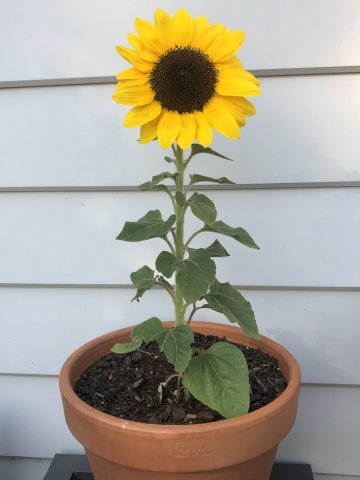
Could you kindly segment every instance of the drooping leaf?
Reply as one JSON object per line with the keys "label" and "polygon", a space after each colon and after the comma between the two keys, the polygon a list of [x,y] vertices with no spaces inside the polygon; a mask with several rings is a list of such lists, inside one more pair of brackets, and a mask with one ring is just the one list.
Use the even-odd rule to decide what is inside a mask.
{"label": "drooping leaf", "polygon": [[232,161],[233,160],[219,153],[208,147],[204,147],[199,144],[193,144],[191,147],[191,153],[189,159],[198,154],[204,153],[219,157],[224,159]]}
{"label": "drooping leaf", "polygon": [[247,413],[249,408],[249,377],[247,363],[243,354],[239,348],[226,342],[218,342],[207,350],[201,353],[197,357],[193,357],[183,375],[183,381],[185,386],[191,393],[194,397],[209,407],[217,411],[226,418],[231,418],[242,415]]}
{"label": "drooping leaf", "polygon": [[188,185],[192,185],[196,183],[204,182],[208,182],[222,184],[235,184],[235,182],[233,182],[227,178],[226,177],[214,178],[197,174],[194,174],[190,175],[190,184]]}
{"label": "drooping leaf", "polygon": [[143,295],[146,290],[150,290],[154,285],[156,280],[155,277],[155,273],[152,269],[145,265],[135,272],[131,273],[130,277],[132,282],[137,289],[136,294],[131,301],[136,300],[138,301],[141,296]]}
{"label": "drooping leaf", "polygon": [[148,212],[136,222],[126,222],[120,234],[115,239],[132,242],[137,242],[161,236],[169,232],[176,219],[176,215],[171,215],[168,219],[164,221],[159,210],[152,210]]}
{"label": "drooping leaf", "polygon": [[208,252],[204,249],[196,249],[191,252],[188,259],[178,261],[175,265],[175,269],[177,273],[176,279],[180,289],[187,303],[193,303],[208,292],[209,287],[215,279],[216,267],[215,263],[211,258]]}
{"label": "drooping leaf", "polygon": [[133,284],[138,288],[144,289],[147,290],[152,288],[155,282],[155,272],[149,267],[145,265],[136,271],[131,273],[130,277]]}
{"label": "drooping leaf", "polygon": [[168,278],[170,278],[173,274],[175,270],[175,264],[178,260],[175,256],[175,255],[170,252],[166,251],[162,251],[159,255],[156,260],[156,269],[161,273]]}
{"label": "drooping leaf", "polygon": [[[163,173],[153,176],[151,181],[146,182],[138,186],[138,190],[141,191],[151,190],[159,184],[162,180],[172,178],[170,179],[175,179],[177,174],[173,174],[169,172],[161,172]],[[163,187],[167,188],[164,184]]]}
{"label": "drooping leaf", "polygon": [[203,194],[198,194],[196,191],[190,198],[188,202],[193,214],[198,218],[208,225],[212,225],[216,220],[217,212],[214,204],[210,198]]}
{"label": "drooping leaf", "polygon": [[[209,253],[210,257],[223,257],[230,256],[230,255],[217,239],[208,247],[204,249]],[[190,253],[195,251],[196,249],[188,247],[187,250]]]}
{"label": "drooping leaf", "polygon": [[131,352],[137,349],[141,346],[142,342],[141,340],[137,340],[129,343],[120,344],[122,343],[115,344],[113,348],[111,350],[113,353],[122,354]]}
{"label": "drooping leaf", "polygon": [[205,225],[204,231],[214,232],[222,234],[233,238],[237,241],[250,248],[259,249],[257,245],[250,235],[244,229],[240,227],[234,228],[221,221],[217,221],[210,225]]}
{"label": "drooping leaf", "polygon": [[259,334],[254,313],[250,304],[237,290],[228,283],[221,283],[215,280],[211,286],[209,293],[204,296],[210,308],[225,315],[230,322],[239,324],[247,336],[255,339],[259,339]]}
{"label": "drooping leaf", "polygon": [[185,325],[179,325],[174,328],[165,329],[155,338],[159,345],[160,351],[164,352],[168,362],[172,364],[177,372],[181,373],[185,370],[189,363],[192,355],[192,350],[191,345],[194,341],[194,335],[191,329]]}

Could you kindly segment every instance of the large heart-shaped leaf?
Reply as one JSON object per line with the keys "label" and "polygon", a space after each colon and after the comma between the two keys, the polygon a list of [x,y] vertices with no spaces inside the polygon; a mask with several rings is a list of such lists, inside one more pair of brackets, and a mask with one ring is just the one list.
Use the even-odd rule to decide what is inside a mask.
{"label": "large heart-shaped leaf", "polygon": [[192,303],[194,302],[207,293],[209,287],[215,279],[216,269],[215,263],[211,258],[208,252],[204,249],[196,249],[191,252],[188,259],[178,261],[175,265],[175,269],[177,273],[176,277],[177,283],[187,303]]}
{"label": "large heart-shaped leaf", "polygon": [[132,242],[137,242],[161,236],[167,234],[170,230],[176,219],[176,215],[171,215],[165,222],[162,218],[159,210],[152,210],[135,222],[126,222],[120,234],[115,239]]}
{"label": "large heart-shaped leaf", "polygon": [[197,400],[220,413],[226,418],[231,418],[242,415],[248,412],[249,406],[249,378],[248,369],[245,357],[239,348],[226,342],[218,342],[207,350],[200,353],[198,357],[193,357],[183,375],[183,381],[185,386]]}
{"label": "large heart-shaped leaf", "polygon": [[255,339],[259,339],[259,334],[254,313],[250,304],[237,290],[228,283],[221,283],[216,280],[211,286],[209,292],[205,297],[209,307],[214,310],[223,314],[227,317],[230,322],[239,324],[247,336]]}
{"label": "large heart-shaped leaf", "polygon": [[240,227],[234,228],[221,221],[217,221],[212,224],[205,226],[204,231],[214,232],[222,234],[233,238],[237,241],[250,248],[259,249],[255,242],[249,234],[244,229]]}

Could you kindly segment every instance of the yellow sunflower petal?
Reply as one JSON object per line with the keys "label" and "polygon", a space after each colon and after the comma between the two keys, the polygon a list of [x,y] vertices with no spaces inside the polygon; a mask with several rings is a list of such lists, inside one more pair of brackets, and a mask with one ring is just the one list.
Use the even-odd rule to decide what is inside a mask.
{"label": "yellow sunflower petal", "polygon": [[225,137],[233,139],[240,138],[240,128],[236,120],[230,111],[228,110],[226,102],[219,96],[215,96],[208,103],[204,108],[204,114],[212,127]]}
{"label": "yellow sunflower petal", "polygon": [[153,120],[141,126],[140,131],[140,144],[146,144],[154,140],[157,136],[158,122],[159,124],[160,117],[158,117]]}
{"label": "yellow sunflower petal", "polygon": [[117,46],[116,49],[119,54],[127,61],[133,65],[136,69],[142,72],[149,72],[153,69],[153,64],[144,60],[139,54],[136,50],[133,50],[129,48],[120,46]]}
{"label": "yellow sunflower petal", "polygon": [[196,127],[196,134],[195,136],[197,140],[201,145],[206,147],[211,145],[213,136],[212,128],[209,122],[203,113],[199,111],[193,113],[195,121]]}
{"label": "yellow sunflower petal", "polygon": [[226,106],[226,108],[233,116],[237,122],[240,127],[244,126],[246,122],[245,119],[244,113],[241,107],[237,102],[233,101],[230,100],[230,97],[221,97],[222,100]]}
{"label": "yellow sunflower petal", "polygon": [[144,85],[149,82],[150,76],[148,75],[144,75],[140,78],[136,79],[126,79],[120,80],[117,85],[117,88],[128,86],[134,86]]}
{"label": "yellow sunflower petal", "polygon": [[161,106],[159,102],[154,101],[149,104],[142,106],[137,106],[131,109],[127,114],[124,121],[124,126],[129,128],[140,126],[145,124],[157,118],[160,114],[162,110]]}
{"label": "yellow sunflower petal", "polygon": [[233,30],[235,31],[226,32],[216,38],[211,44],[208,48],[205,53],[207,53],[214,62],[223,62],[229,59],[234,56],[242,44],[245,38],[245,33],[240,30]]}
{"label": "yellow sunflower petal", "polygon": [[130,33],[128,33],[127,38],[128,41],[132,47],[139,51],[140,50],[143,48],[139,37],[134,34]]}
{"label": "yellow sunflower petal", "polygon": [[157,134],[159,142],[162,148],[166,149],[170,147],[175,140],[179,133],[182,125],[182,121],[181,116],[178,112],[174,111],[166,111],[161,118],[159,122],[158,127]]}
{"label": "yellow sunflower petal", "polygon": [[221,24],[217,24],[217,25],[212,26],[207,29],[204,31],[202,36],[198,41],[198,47],[204,51],[206,51],[217,36],[225,32],[226,30],[225,26]]}
{"label": "yellow sunflower petal", "polygon": [[231,69],[226,69],[219,72],[218,78],[218,82],[216,86],[216,92],[221,95],[228,96],[239,96],[243,97],[248,96],[255,96],[260,94],[261,92],[258,86],[259,83],[256,78],[252,76],[249,72],[243,71],[236,69],[236,73],[232,74]]}
{"label": "yellow sunflower petal", "polygon": [[241,62],[241,61],[235,56],[224,62],[220,63],[217,64],[216,67],[218,71],[221,71],[228,68],[238,68],[242,70],[244,70],[243,66]]}
{"label": "yellow sunflower petal", "polygon": [[137,70],[133,67],[123,71],[116,75],[117,80],[124,80],[148,78],[148,74],[147,76],[144,72],[141,72]]}
{"label": "yellow sunflower petal", "polygon": [[153,51],[149,50],[146,45],[145,46],[142,40],[144,40],[143,39],[133,34],[129,33],[127,37],[129,42],[136,50],[141,57],[148,62],[155,63],[158,59],[159,55]]}
{"label": "yellow sunflower petal", "polygon": [[135,20],[135,27],[141,39],[148,49],[158,54],[158,55],[162,55],[165,51],[167,46],[164,38],[161,34],[161,32],[156,26],[145,20],[139,18]]}
{"label": "yellow sunflower petal", "polygon": [[210,26],[208,21],[206,17],[202,16],[201,16],[194,18],[194,33],[193,37],[192,44],[194,47],[198,47],[201,40],[202,36],[206,30]]}
{"label": "yellow sunflower petal", "polygon": [[242,109],[243,114],[247,116],[251,116],[255,114],[256,110],[254,106],[251,102],[246,99],[242,97],[234,97],[228,96],[230,97],[222,97],[234,103]]}
{"label": "yellow sunflower petal", "polygon": [[160,30],[165,41],[166,46],[169,47],[169,46],[171,42],[171,23],[172,21],[170,15],[163,11],[162,9],[158,8],[155,13],[154,16],[155,23],[159,30]]}
{"label": "yellow sunflower petal", "polygon": [[120,104],[136,106],[146,105],[150,103],[154,100],[155,94],[149,87],[145,86],[137,86],[135,87],[119,87],[115,92],[112,97],[115,102]]}
{"label": "yellow sunflower petal", "polygon": [[232,81],[235,79],[244,79],[249,81],[253,83],[254,85],[259,86],[260,84],[259,80],[253,75],[249,72],[243,69],[238,67],[233,67],[235,68],[228,68],[220,70],[218,80],[221,81]]}
{"label": "yellow sunflower petal", "polygon": [[193,37],[194,30],[194,26],[192,18],[189,13],[184,9],[178,9],[175,14],[172,21],[172,38],[171,38],[173,46],[186,46],[190,45]]}
{"label": "yellow sunflower petal", "polygon": [[176,140],[177,144],[184,150],[188,149],[194,141],[196,130],[196,126],[194,117],[192,113],[185,113],[181,115],[182,122],[182,126],[179,134]]}

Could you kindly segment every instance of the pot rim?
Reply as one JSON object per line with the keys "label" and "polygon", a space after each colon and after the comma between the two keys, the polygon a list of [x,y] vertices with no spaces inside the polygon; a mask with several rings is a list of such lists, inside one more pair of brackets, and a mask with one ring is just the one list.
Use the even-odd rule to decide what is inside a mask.
{"label": "pot rim", "polygon": [[[151,424],[118,418],[100,411],[89,405],[79,398],[74,391],[70,378],[72,370],[80,358],[88,351],[113,337],[126,334],[132,331],[133,325],[102,335],[91,340],[80,347],[69,356],[61,369],[59,381],[61,394],[66,401],[83,416],[106,425],[109,429],[125,430],[134,434],[138,433],[151,435],[156,434],[194,434],[201,429],[202,432],[222,430],[237,427],[248,428],[273,416],[286,405],[293,396],[297,395],[298,386],[301,381],[301,374],[299,365],[290,352],[281,345],[268,337],[261,335],[259,340],[248,339],[243,333],[248,346],[260,349],[262,345],[276,351],[276,357],[284,359],[289,369],[288,384],[286,388],[277,398],[267,405],[257,410],[241,416],[207,423],[183,425],[163,425]],[[195,332],[198,325],[204,328],[218,326],[224,331],[224,337],[227,332],[242,331],[239,327],[215,322],[209,322],[195,321],[192,326]],[[173,326],[175,322],[162,322],[167,327]]]}

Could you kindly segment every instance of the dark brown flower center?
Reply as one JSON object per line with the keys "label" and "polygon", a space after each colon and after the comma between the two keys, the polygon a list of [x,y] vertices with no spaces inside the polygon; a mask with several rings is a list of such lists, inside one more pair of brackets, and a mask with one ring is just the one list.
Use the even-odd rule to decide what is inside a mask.
{"label": "dark brown flower center", "polygon": [[199,49],[196,48],[190,47],[175,47],[166,52],[155,64],[151,73],[150,80],[151,87],[155,93],[155,100],[159,101],[163,108],[181,113],[190,113],[194,111],[202,111],[207,102],[214,96],[218,73],[214,64],[206,54]]}

